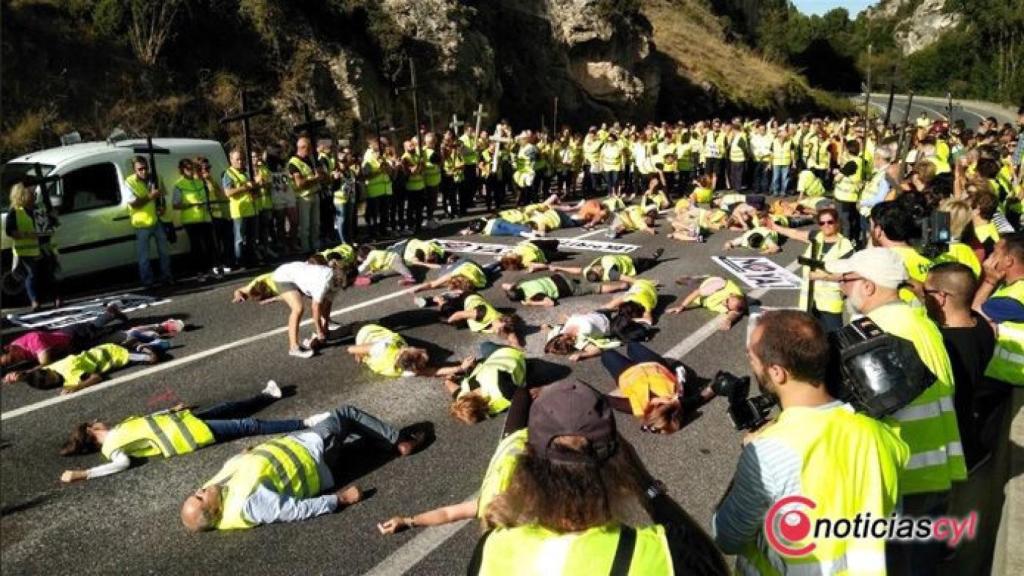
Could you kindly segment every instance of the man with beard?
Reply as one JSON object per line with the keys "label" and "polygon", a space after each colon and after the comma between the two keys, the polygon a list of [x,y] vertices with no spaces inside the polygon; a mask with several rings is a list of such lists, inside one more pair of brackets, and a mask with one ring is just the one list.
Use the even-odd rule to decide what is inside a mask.
{"label": "man with beard", "polygon": [[[782,500],[800,496],[814,502],[798,508],[813,527],[818,519],[852,519],[867,512],[874,518],[886,518],[895,508],[898,497],[898,476],[910,456],[907,445],[885,424],[855,412],[850,405],[831,397],[824,382],[830,349],[820,324],[809,314],[789,309],[765,312],[753,330],[746,346],[751,368],[762,392],[776,398],[782,409],[773,422],[745,436],[744,445],[731,486],[713,518],[713,534],[721,552],[737,555],[737,573],[831,573],[841,566],[851,573],[885,572],[885,540],[867,535],[861,538],[815,538],[813,530],[797,542],[786,529],[797,512],[777,508]],[[765,523],[777,521],[782,525],[771,532],[782,532],[787,545],[797,550],[815,542],[810,552],[801,556],[780,556],[770,544],[779,535],[764,533]]]}

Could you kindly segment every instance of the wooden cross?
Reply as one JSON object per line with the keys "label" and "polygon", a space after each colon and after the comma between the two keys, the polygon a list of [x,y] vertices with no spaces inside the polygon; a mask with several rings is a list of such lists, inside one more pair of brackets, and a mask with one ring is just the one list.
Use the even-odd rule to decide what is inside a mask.
{"label": "wooden cross", "polygon": [[[145,154],[148,156],[149,170],[149,182],[152,187],[159,187],[155,156],[157,154],[165,155],[170,153],[169,149],[158,147],[153,144],[151,134],[146,136],[146,146],[132,146],[133,153],[138,154]],[[164,209],[166,201],[162,195],[157,198],[156,204],[158,211]]]}
{"label": "wooden cross", "polygon": [[56,222],[56,218],[53,213],[54,211],[51,198],[46,185],[52,182],[59,182],[62,176],[56,175],[44,176],[42,167],[40,163],[36,162],[33,168],[33,174],[24,180],[23,185],[30,188],[38,186],[40,194],[42,198],[45,225],[41,226],[37,223],[37,231],[41,234],[48,235],[52,235]]}
{"label": "wooden cross", "polygon": [[317,134],[320,129],[326,126],[326,120],[314,118],[307,102],[300,99],[303,111],[303,121],[293,127],[293,133],[297,135],[307,135],[314,143],[317,138]]}
{"label": "wooden cross", "polygon": [[249,127],[249,119],[257,116],[268,115],[272,112],[271,108],[267,106],[254,110],[249,110],[247,104],[247,90],[240,90],[240,106],[239,110],[236,114],[224,117],[219,122],[223,125],[240,122],[242,126],[243,142],[249,178],[255,178],[254,167],[252,161],[252,148],[251,137]]}
{"label": "wooden cross", "polygon": [[449,124],[449,128],[451,128],[454,134],[457,139],[459,135],[459,129],[466,123],[458,120],[457,114],[453,114],[451,123]]}
{"label": "wooden cross", "polygon": [[482,118],[486,117],[486,115],[483,111],[483,104],[478,104],[477,110],[474,114],[475,120],[475,129],[473,137],[474,141],[474,146],[475,148],[478,141]]}
{"label": "wooden cross", "polygon": [[502,143],[511,144],[513,138],[507,137],[502,137],[497,133],[500,129],[500,124],[495,132],[497,132],[489,138],[491,142],[496,142],[495,151],[492,158],[492,174],[497,174],[500,154],[501,146]]}

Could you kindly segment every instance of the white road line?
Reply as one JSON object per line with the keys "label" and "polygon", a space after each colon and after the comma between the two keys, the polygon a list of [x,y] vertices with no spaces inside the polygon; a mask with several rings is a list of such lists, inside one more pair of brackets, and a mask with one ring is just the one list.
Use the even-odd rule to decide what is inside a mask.
{"label": "white road line", "polygon": [[[5,412],[0,415],[0,421],[6,421],[51,406],[72,400],[157,373],[182,366],[224,352],[286,332],[287,326],[273,329],[211,348],[194,354],[138,370],[103,382],[70,395],[57,396]],[[412,293],[414,286],[336,310],[331,313],[332,318]],[[607,231],[604,229],[596,229],[572,238],[582,239]],[[302,325],[311,325],[311,320],[307,319]]]}
{"label": "white road line", "polygon": [[[374,576],[400,576],[408,572],[430,554],[461,530],[469,520],[465,520],[450,524],[428,528],[387,557],[366,574]],[[680,359],[719,331],[720,318],[716,316],[669,350],[662,356],[670,358]],[[748,293],[749,297],[760,298],[768,290],[760,288]],[[801,266],[795,261],[786,266],[788,270],[795,272]]]}

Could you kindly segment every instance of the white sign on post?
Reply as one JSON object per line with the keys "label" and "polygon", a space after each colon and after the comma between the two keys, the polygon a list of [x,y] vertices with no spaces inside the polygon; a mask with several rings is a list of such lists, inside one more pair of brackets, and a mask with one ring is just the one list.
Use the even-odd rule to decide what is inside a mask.
{"label": "white sign on post", "polygon": [[740,279],[750,289],[783,289],[787,290],[800,289],[802,284],[802,279],[789,270],[765,257],[712,256],[712,260]]}

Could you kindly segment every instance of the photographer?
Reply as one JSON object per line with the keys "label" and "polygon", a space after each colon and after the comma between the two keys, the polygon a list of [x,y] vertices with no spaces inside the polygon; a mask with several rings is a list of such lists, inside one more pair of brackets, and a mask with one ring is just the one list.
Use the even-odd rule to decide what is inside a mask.
{"label": "photographer", "polygon": [[812,499],[817,507],[807,510],[812,526],[816,518],[852,518],[860,512],[884,518],[894,510],[898,496],[897,476],[910,455],[906,444],[885,424],[854,411],[850,405],[831,397],[824,382],[830,353],[827,337],[816,320],[806,313],[789,310],[764,312],[751,334],[747,350],[753,373],[763,393],[776,397],[782,410],[774,422],[747,436],[732,484],[713,518],[713,535],[722,552],[738,555],[737,573],[785,573],[792,569],[808,573],[831,573],[841,566],[851,573],[885,572],[885,543],[878,539],[818,539],[813,552],[798,558],[782,557],[769,546],[762,531],[770,508],[780,499],[796,494]]}
{"label": "photographer", "polygon": [[[966,470],[953,399],[954,383],[950,361],[940,332],[933,322],[900,299],[898,289],[907,280],[907,271],[900,256],[892,250],[884,248],[871,248],[855,253],[851,258],[828,263],[825,270],[839,276],[842,290],[855,312],[866,315],[881,331],[912,342],[920,359],[935,380],[909,404],[885,419],[897,425],[899,436],[910,446],[911,456],[906,468],[900,475],[900,492],[903,512],[908,515],[941,516],[946,509],[952,484],[966,479]],[[900,574],[934,573],[943,552],[941,544],[928,543],[895,546],[897,553],[890,556],[889,568]]]}

